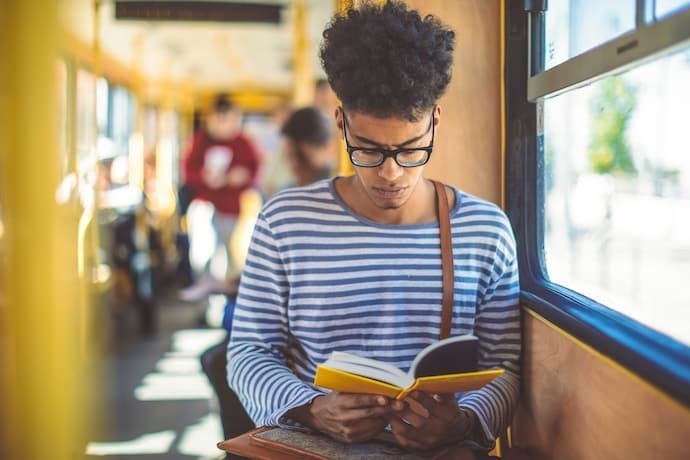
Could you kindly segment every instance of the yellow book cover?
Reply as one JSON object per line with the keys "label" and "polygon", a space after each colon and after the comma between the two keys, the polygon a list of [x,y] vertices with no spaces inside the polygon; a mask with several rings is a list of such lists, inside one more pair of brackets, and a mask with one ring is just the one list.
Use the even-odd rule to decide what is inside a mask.
{"label": "yellow book cover", "polygon": [[379,394],[393,398],[401,399],[414,390],[443,394],[479,389],[503,373],[503,369],[477,370],[478,352],[478,339],[470,334],[448,338],[430,345],[418,354],[407,373],[390,364],[344,352],[333,352],[329,359],[317,367],[314,385],[340,392]]}

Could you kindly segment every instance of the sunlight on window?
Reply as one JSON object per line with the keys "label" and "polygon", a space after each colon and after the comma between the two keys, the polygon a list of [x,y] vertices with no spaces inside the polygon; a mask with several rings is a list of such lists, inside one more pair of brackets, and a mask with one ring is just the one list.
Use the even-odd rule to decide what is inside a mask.
{"label": "sunlight on window", "polygon": [[545,18],[545,66],[547,70],[571,58],[617,37],[635,28],[635,0],[620,0],[603,2],[599,0],[562,0],[549,2]]}
{"label": "sunlight on window", "polygon": [[684,288],[690,273],[690,161],[690,131],[687,124],[690,114],[690,50],[686,49],[618,76],[614,76],[544,102],[545,188],[545,257],[549,278],[553,281],[576,290],[649,326],[690,345],[690,291]]}
{"label": "sunlight on window", "polygon": [[673,14],[679,11],[684,8],[690,7],[690,0],[655,0],[655,13],[657,17],[661,17],[666,15]]}

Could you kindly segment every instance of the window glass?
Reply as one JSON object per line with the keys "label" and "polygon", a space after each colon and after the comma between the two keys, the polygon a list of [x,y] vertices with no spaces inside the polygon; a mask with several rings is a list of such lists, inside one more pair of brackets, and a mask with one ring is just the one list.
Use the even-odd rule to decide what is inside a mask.
{"label": "window glass", "polygon": [[108,81],[104,78],[98,78],[96,85],[96,103],[98,131],[99,135],[107,136],[109,120],[109,86]]}
{"label": "window glass", "polygon": [[676,12],[685,7],[690,6],[690,0],[655,0],[655,14],[657,18]]}
{"label": "window glass", "polygon": [[95,199],[93,191],[95,187],[97,175],[96,148],[97,130],[96,109],[96,81],[91,73],[80,68],[77,72],[77,101],[76,105],[77,111],[76,115],[77,119],[77,181],[79,185],[79,196],[84,208],[90,209],[93,205]]}
{"label": "window glass", "polygon": [[545,16],[545,35],[546,40],[545,57],[545,66],[547,70],[571,58],[634,29],[635,25],[635,10],[636,0],[612,0],[603,2],[599,0],[553,0],[548,3],[548,9]]}
{"label": "window glass", "polygon": [[60,182],[56,191],[55,198],[57,203],[64,204],[68,202],[74,195],[74,190],[76,186],[76,177],[74,169],[74,161],[71,157],[72,153],[68,144],[68,135],[75,120],[68,119],[68,107],[74,103],[68,97],[68,68],[66,64],[62,59],[57,59],[55,67],[55,78],[57,97],[57,103],[58,113],[57,122],[59,153]]}
{"label": "window glass", "polygon": [[67,140],[67,133],[68,129],[67,120],[67,66],[63,60],[57,59],[55,67],[56,86],[58,110],[58,129],[59,143],[62,161],[62,173],[65,174],[67,167],[67,157],[68,153]]}
{"label": "window glass", "polygon": [[96,105],[95,103],[96,91],[95,87],[96,83],[92,74],[84,69],[79,69],[77,73],[77,148],[78,160],[82,162],[86,161],[94,150],[96,138],[96,122],[95,115]]}
{"label": "window glass", "polygon": [[690,47],[675,54],[661,58],[625,73],[607,78],[590,85],[544,101],[545,228],[544,243],[546,267],[550,279],[594,299],[686,344],[690,344],[690,291],[686,287],[690,270],[690,130],[687,123],[690,114]]}
{"label": "window glass", "polygon": [[114,86],[111,92],[111,119],[109,135],[118,147],[118,152],[125,154],[127,150],[129,139],[134,129],[136,110],[135,100],[133,96],[126,88]]}
{"label": "window glass", "polygon": [[143,110],[142,121],[142,131],[144,143],[144,151],[148,154],[152,154],[159,137],[159,119],[158,108],[153,105],[146,105]]}

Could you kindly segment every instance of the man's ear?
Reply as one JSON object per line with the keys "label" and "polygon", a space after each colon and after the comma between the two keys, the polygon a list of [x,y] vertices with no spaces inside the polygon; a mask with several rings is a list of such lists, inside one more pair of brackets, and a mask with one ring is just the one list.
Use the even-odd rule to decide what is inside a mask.
{"label": "man's ear", "polygon": [[336,127],[339,132],[339,137],[344,139],[344,135],[343,126],[344,121],[343,116],[344,118],[344,112],[341,106],[338,106],[335,110],[335,114]]}

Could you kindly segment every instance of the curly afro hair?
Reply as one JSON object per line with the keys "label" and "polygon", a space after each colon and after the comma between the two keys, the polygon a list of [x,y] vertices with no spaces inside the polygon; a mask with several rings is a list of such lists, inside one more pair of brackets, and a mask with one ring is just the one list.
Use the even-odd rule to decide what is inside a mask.
{"label": "curly afro hair", "polygon": [[357,9],[351,9],[333,18],[323,34],[324,39],[320,51],[320,58],[330,84],[345,108],[383,118],[390,117],[417,121],[421,115],[432,108],[445,91],[450,81],[455,34],[432,15],[421,18],[417,10],[408,10],[405,4],[397,1],[389,1],[382,5],[367,2]]}

